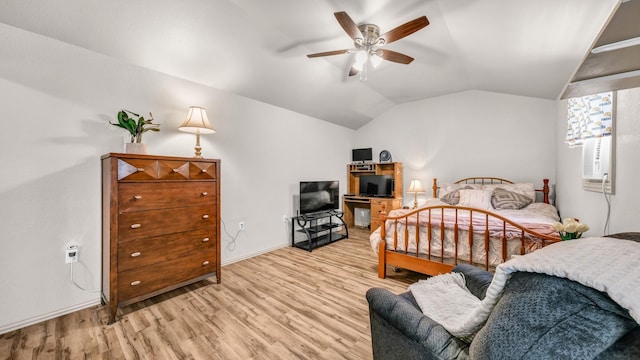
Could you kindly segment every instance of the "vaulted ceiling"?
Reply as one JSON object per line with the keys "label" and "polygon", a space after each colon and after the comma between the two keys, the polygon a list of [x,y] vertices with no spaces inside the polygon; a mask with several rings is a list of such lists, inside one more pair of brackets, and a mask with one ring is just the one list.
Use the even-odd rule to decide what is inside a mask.
{"label": "vaulted ceiling", "polygon": [[[552,99],[560,96],[619,4],[619,0],[328,0],[108,0],[72,0],[58,1],[36,0],[3,0],[0,4],[0,22],[160,72],[241,95],[351,128],[356,129],[397,104],[473,89]],[[353,42],[340,26],[332,14],[345,10],[356,23],[374,23],[384,32],[424,14],[430,21],[429,26],[386,47],[416,58],[410,65],[385,62],[369,73],[366,82],[346,75],[354,60],[350,54],[310,59],[305,54],[353,47]]]}

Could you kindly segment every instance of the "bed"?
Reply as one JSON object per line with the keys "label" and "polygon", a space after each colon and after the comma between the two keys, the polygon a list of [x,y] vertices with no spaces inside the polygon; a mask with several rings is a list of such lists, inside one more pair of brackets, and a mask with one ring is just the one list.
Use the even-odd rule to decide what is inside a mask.
{"label": "bed", "polygon": [[469,263],[491,270],[514,255],[524,254],[561,240],[551,224],[559,220],[557,208],[550,204],[550,191],[548,179],[544,179],[542,189],[536,189],[532,183],[518,183],[497,177],[473,177],[459,180],[451,184],[438,184],[437,178],[433,180],[433,196],[422,206],[416,209],[402,209],[392,210],[387,214],[384,207],[380,215],[381,226],[370,235],[371,247],[378,257],[378,276],[385,279],[387,266],[406,269],[429,275],[435,275],[448,272],[459,263]]}

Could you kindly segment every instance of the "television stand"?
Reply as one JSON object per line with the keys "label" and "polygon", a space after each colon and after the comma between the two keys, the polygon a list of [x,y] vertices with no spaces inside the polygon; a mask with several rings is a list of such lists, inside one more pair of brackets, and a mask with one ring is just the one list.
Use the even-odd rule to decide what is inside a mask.
{"label": "television stand", "polygon": [[[311,252],[314,249],[343,239],[348,238],[348,230],[346,224],[343,219],[344,212],[336,210],[330,210],[321,212],[296,216],[292,218],[291,235],[291,245]],[[296,240],[296,233],[301,233],[305,236]]]}

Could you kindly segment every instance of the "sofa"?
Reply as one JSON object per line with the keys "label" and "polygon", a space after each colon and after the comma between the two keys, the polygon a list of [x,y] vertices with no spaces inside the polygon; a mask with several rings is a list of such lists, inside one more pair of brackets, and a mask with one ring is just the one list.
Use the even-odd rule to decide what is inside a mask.
{"label": "sofa", "polygon": [[[371,333],[374,359],[568,359],[640,359],[640,325],[630,317],[628,312],[610,299],[606,294],[567,279],[536,273],[520,272],[513,274],[506,285],[503,293],[487,321],[469,344],[451,335],[440,325],[423,314],[410,292],[397,295],[383,288],[372,288],[367,291],[366,296],[369,306]],[[468,265],[458,265],[452,271],[464,273],[466,288],[479,299],[483,299],[493,276],[490,272]]]}

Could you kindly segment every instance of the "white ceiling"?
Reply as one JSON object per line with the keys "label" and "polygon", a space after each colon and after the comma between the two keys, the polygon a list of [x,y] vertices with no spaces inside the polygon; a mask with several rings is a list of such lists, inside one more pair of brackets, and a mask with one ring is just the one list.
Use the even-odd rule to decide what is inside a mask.
{"label": "white ceiling", "polygon": [[[252,0],[64,0],[3,0],[0,4],[0,22],[174,76],[248,97],[351,128],[357,129],[396,104],[472,89],[552,99],[558,98],[589,50],[618,4],[619,0]],[[351,48],[353,44],[332,15],[338,11],[346,11],[356,23],[372,23],[379,26],[382,33],[422,15],[430,20],[429,26],[386,47],[416,58],[410,65],[385,62],[369,74],[366,82],[346,75],[352,60],[348,55],[309,59],[305,54]]]}

